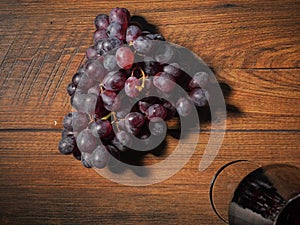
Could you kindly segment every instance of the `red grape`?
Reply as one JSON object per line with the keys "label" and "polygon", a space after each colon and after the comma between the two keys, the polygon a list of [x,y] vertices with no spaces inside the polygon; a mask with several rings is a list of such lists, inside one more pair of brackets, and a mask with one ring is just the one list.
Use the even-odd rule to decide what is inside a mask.
{"label": "red grape", "polygon": [[191,113],[192,109],[192,105],[191,101],[186,98],[182,97],[180,97],[177,102],[176,105],[176,109],[179,115],[185,117],[189,115]]}
{"label": "red grape", "polygon": [[95,26],[97,30],[104,29],[106,29],[109,24],[109,17],[105,14],[100,14],[96,16],[94,22]]}
{"label": "red grape", "polygon": [[120,47],[116,52],[116,60],[118,65],[122,68],[127,69],[131,68],[134,61],[134,55],[130,48],[126,47]]}
{"label": "red grape", "polygon": [[155,117],[159,117],[163,119],[165,119],[167,115],[167,110],[162,106],[164,105],[158,104],[153,104],[155,105],[151,105],[147,110],[146,113],[147,117],[149,120]]}
{"label": "red grape", "polygon": [[141,81],[138,78],[134,77],[129,77],[126,81],[125,83],[124,90],[127,96],[132,97],[136,97],[140,94],[141,90],[140,89],[141,85]]}
{"label": "red grape", "polygon": [[153,81],[154,86],[155,86],[160,90],[167,93],[172,91],[175,88],[176,84],[175,79],[169,74],[165,72],[161,72],[154,76]]}
{"label": "red grape", "polygon": [[115,91],[119,91],[123,89],[125,84],[126,78],[126,74],[122,71],[113,71],[109,73],[108,73],[106,77],[104,78],[103,83],[103,87],[107,90]]}
{"label": "red grape", "polygon": [[197,89],[192,90],[190,94],[190,96],[195,105],[201,107],[206,105],[208,101],[209,96],[207,91],[204,90],[200,88],[195,88]]}

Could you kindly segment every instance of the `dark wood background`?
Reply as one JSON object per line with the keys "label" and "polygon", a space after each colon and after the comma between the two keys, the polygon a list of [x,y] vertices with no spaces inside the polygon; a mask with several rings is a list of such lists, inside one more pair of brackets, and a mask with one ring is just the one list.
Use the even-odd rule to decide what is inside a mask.
{"label": "dark wood background", "polygon": [[[1,0],[0,5],[0,185],[0,224],[185,224],[222,225],[210,207],[208,193],[210,180],[219,167],[228,162],[240,158],[254,160],[262,164],[277,162],[299,165],[300,161],[300,10],[300,2],[296,0],[268,1],[249,0],[239,1],[192,1],[188,0],[162,1],[112,1],[106,2],[80,0],[51,1]],[[61,121],[63,116],[70,111],[70,105],[65,90],[72,76],[83,60],[86,48],[92,43],[93,25],[94,17],[100,13],[107,13],[115,6],[128,8],[132,14],[142,16],[151,24],[155,24],[168,41],[187,47],[197,54],[210,66],[214,68],[217,79],[229,85],[231,90],[225,101],[231,106],[228,115],[226,133],[222,146],[214,162],[203,172],[198,172],[198,166],[210,134],[209,124],[204,124],[196,150],[191,160],[175,175],[163,182],[145,187],[134,187],[117,184],[100,176],[93,170],[83,168],[80,162],[69,156],[60,155],[57,148],[62,126]],[[176,145],[176,141],[168,136],[168,152]],[[144,160],[152,161],[159,160],[152,155]]]}

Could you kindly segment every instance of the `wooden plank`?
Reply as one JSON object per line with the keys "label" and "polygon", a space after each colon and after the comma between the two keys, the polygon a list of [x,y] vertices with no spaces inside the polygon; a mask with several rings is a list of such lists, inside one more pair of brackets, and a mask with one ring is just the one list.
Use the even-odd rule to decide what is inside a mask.
{"label": "wooden plank", "polygon": [[[243,129],[241,130],[254,129],[295,130],[299,129],[300,119],[300,111],[298,106],[300,103],[299,93],[300,76],[300,69],[280,70],[267,70],[221,69],[216,71],[218,81],[227,84],[224,94],[225,94],[226,103],[230,105],[227,120],[227,129]],[[51,72],[53,68],[49,64],[39,71],[38,77],[34,76],[33,72],[28,75],[27,84],[22,77],[13,76],[9,82],[12,86],[7,88],[5,97],[1,99],[0,122],[1,129],[49,129],[53,128],[58,129],[62,128],[61,122],[64,115],[71,111],[69,97],[66,93],[65,88],[70,81],[74,70],[80,65],[81,60],[81,56],[74,56],[71,63],[69,58],[63,60],[58,72]],[[24,90],[18,92],[14,85],[20,82],[24,82]],[[210,129],[210,123],[203,123],[202,129]],[[46,81],[45,87],[42,86],[43,81]],[[68,71],[64,71],[67,66]]]}
{"label": "wooden plank", "polygon": [[[133,15],[139,15],[144,17],[151,23],[156,25],[169,41],[188,47],[199,55],[210,65],[215,67],[250,68],[263,68],[267,67],[278,68],[284,68],[299,67],[299,25],[300,19],[299,14],[300,6],[294,1],[275,2],[271,1],[250,1],[239,1],[226,4],[220,1],[204,2],[193,2],[193,6],[186,1],[178,2],[172,7],[164,8],[160,1],[153,1],[146,9],[143,1],[137,1],[133,3],[127,3],[121,4],[131,10]],[[96,3],[84,2],[80,4],[73,2],[58,4],[54,2],[33,4],[2,4],[3,11],[1,15],[3,23],[0,27],[6,40],[1,48],[6,50],[15,35],[21,28],[25,34],[32,34],[36,37],[39,32],[47,36],[60,34],[58,41],[64,44],[69,44],[66,39],[78,32],[85,34],[84,47],[88,46],[92,43],[93,19],[99,12],[108,13],[112,7],[119,4],[115,2],[107,3]],[[15,59],[19,51],[9,51],[15,54],[8,54],[6,59]],[[18,18],[22,18],[22,24],[18,23]],[[38,14],[42,10],[45,14]],[[26,59],[30,56],[22,55]],[[27,11],[22,11],[25,6]],[[11,26],[12,22],[16,26]],[[12,15],[9,10],[13,11]],[[15,40],[18,42],[23,40]]]}
{"label": "wooden plank", "polygon": [[[227,132],[218,156],[208,169],[198,172],[198,165],[210,135],[209,132],[200,133],[199,140],[195,153],[187,164],[176,174],[163,182],[149,186],[135,187],[121,185],[108,180],[99,175],[94,170],[82,168],[81,163],[69,156],[62,156],[56,149],[60,134],[56,132],[0,132],[0,139],[0,197],[0,217],[1,224],[76,224],[80,223],[127,224],[137,223],[146,224],[159,224],[164,223],[173,224],[201,224],[218,225],[222,224],[211,210],[208,195],[209,183],[214,173],[224,164],[232,160],[243,158],[256,161],[262,164],[277,163],[289,163],[298,166],[300,162],[299,145],[299,132]],[[157,157],[150,154],[144,159],[149,163],[155,163],[166,158],[178,142],[168,135],[167,141],[169,146],[165,156]]]}

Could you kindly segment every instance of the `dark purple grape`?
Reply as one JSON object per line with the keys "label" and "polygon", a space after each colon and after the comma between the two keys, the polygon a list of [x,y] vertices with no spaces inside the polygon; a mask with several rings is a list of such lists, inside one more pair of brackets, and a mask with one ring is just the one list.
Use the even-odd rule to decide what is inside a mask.
{"label": "dark purple grape", "polygon": [[85,94],[83,97],[83,110],[85,111],[82,111],[93,115],[95,112],[95,110],[97,102],[97,96],[93,94]]}
{"label": "dark purple grape", "polygon": [[118,160],[120,160],[120,151],[116,150],[118,149],[112,145],[107,145],[106,148],[107,146],[107,150],[111,155],[112,156]]}
{"label": "dark purple grape", "polygon": [[77,146],[78,145],[76,145],[72,154],[73,154],[73,157],[78,160],[81,160],[81,153]]}
{"label": "dark purple grape", "polygon": [[151,96],[144,98],[141,100],[150,104],[150,105],[157,104],[161,104],[162,102],[160,98],[155,96]]}
{"label": "dark purple grape", "polygon": [[62,138],[59,143],[58,148],[60,152],[60,153],[65,154],[70,154],[74,151],[75,145],[75,139],[71,137],[67,136],[67,137]]}
{"label": "dark purple grape", "polygon": [[130,15],[129,11],[125,8],[119,8],[117,7],[112,9],[109,15],[109,23],[116,22],[123,25],[127,28],[128,24],[128,23],[130,20]]}
{"label": "dark purple grape", "polygon": [[200,88],[196,88],[191,91],[190,96],[195,105],[199,107],[203,107],[203,106],[207,105],[209,97],[209,95],[207,91]]}
{"label": "dark purple grape", "polygon": [[126,78],[126,74],[121,70],[117,71],[115,71],[109,72],[105,78],[104,77],[103,83],[103,87],[107,90],[115,91],[119,91],[123,89],[125,84]]}
{"label": "dark purple grape", "polygon": [[108,15],[102,14],[100,14],[96,16],[94,22],[95,26],[97,30],[104,29],[106,29],[108,27],[109,23],[109,19]]}
{"label": "dark purple grape", "polygon": [[125,69],[129,69],[131,68],[134,61],[134,55],[130,48],[126,47],[120,47],[116,52],[116,59],[118,66]]}
{"label": "dark purple grape", "polygon": [[144,30],[142,32],[142,36],[148,36],[146,35],[151,34],[150,31]]}
{"label": "dark purple grape", "polygon": [[76,89],[76,87],[73,83],[69,83],[69,85],[67,87],[67,92],[69,96],[71,96],[75,93]]}
{"label": "dark purple grape", "polygon": [[126,41],[127,43],[131,43],[136,40],[140,35],[141,37],[141,34],[142,32],[140,27],[136,25],[131,25],[127,28],[126,33]]}
{"label": "dark purple grape", "polygon": [[120,119],[126,118],[125,117],[130,110],[130,108],[120,108],[116,113],[116,117]]}
{"label": "dark purple grape", "polygon": [[88,92],[86,93],[91,94],[92,94],[98,97],[98,96],[100,92],[100,86],[98,85],[96,85],[92,87],[88,90]]}
{"label": "dark purple grape", "polygon": [[178,84],[184,89],[188,91],[189,90],[188,85],[191,80],[192,79],[190,75],[181,70],[181,72],[180,76],[176,77],[175,80],[176,78],[176,83]]}
{"label": "dark purple grape", "polygon": [[170,62],[174,55],[175,54],[173,49],[170,44],[162,44],[159,42],[160,43],[156,43],[155,42],[157,51],[156,49],[155,57],[156,61],[162,63],[166,63]]}
{"label": "dark purple grape", "polygon": [[114,138],[115,137],[115,133],[113,129],[112,129],[110,133],[106,136],[102,137],[101,140],[103,143],[104,144],[106,145],[111,143],[111,142]]}
{"label": "dark purple grape", "polygon": [[125,116],[125,126],[128,132],[129,132],[136,135],[139,131],[140,129],[143,125],[145,121],[144,117],[141,113],[137,112],[131,112]]}
{"label": "dark purple grape", "polygon": [[84,73],[84,68],[82,64],[81,66],[79,66],[78,70],[77,68],[77,73]]}
{"label": "dark purple grape", "polygon": [[87,59],[96,59],[97,57],[97,52],[94,47],[95,46],[92,46],[88,48],[86,52],[86,55]]}
{"label": "dark purple grape", "polygon": [[197,88],[202,88],[206,87],[206,86],[209,82],[209,80],[210,78],[208,73],[204,72],[197,72],[193,77],[189,83],[188,87],[189,87],[190,90]]}
{"label": "dark purple grape", "polygon": [[[89,77],[87,77],[89,76],[85,73],[81,76],[80,81],[77,86],[77,90],[75,94],[78,92],[78,88],[79,89],[83,92],[87,92],[89,88],[90,88],[97,84],[97,82],[93,79]],[[77,77],[76,78],[77,80]]]}
{"label": "dark purple grape", "polygon": [[155,87],[154,88],[153,81],[152,77],[149,77],[145,79],[144,84],[144,89],[146,92],[150,92],[151,95],[152,92],[150,91],[153,91]]}
{"label": "dark purple grape", "polygon": [[71,104],[73,108],[79,111],[83,111],[78,109],[82,108],[81,107],[81,98],[82,100],[80,92],[76,91],[78,92],[73,93],[75,94],[71,96],[70,101]]}
{"label": "dark purple grape", "polygon": [[162,69],[160,63],[155,61],[156,60],[146,57],[145,57],[143,62],[142,64],[142,68],[145,73],[150,76],[154,76],[155,75],[159,72],[161,72]]}
{"label": "dark purple grape", "polygon": [[163,105],[159,104],[154,104],[152,105],[147,109],[146,114],[148,119],[150,120],[155,117],[159,117],[160,118],[165,119],[167,115],[167,111]]}
{"label": "dark purple grape", "polygon": [[102,63],[98,60],[90,59],[85,62],[85,70],[89,78],[90,78],[98,82],[101,82],[105,76],[106,76],[107,72],[104,67]]}
{"label": "dark purple grape", "polygon": [[106,30],[109,37],[114,38],[118,38],[120,40],[125,40],[126,36],[126,31],[122,25],[122,24],[116,22],[112,22],[107,28],[107,30]]}
{"label": "dark purple grape", "polygon": [[113,139],[111,144],[119,151],[122,152],[126,152],[124,151],[128,150],[128,148],[120,143],[118,139],[116,138],[118,137],[114,137],[114,139]]}
{"label": "dark purple grape", "polygon": [[120,105],[121,104],[120,99],[116,92],[110,90],[106,90],[102,92],[101,95],[104,105],[105,108],[110,111],[117,111],[119,109]]}
{"label": "dark purple grape", "polygon": [[116,69],[118,67],[117,64],[116,58],[115,55],[112,55],[109,54],[105,55],[103,63],[104,68],[108,71],[112,71]]}
{"label": "dark purple grape", "polygon": [[151,50],[153,46],[153,41],[150,40],[143,36],[139,36],[133,43],[133,46],[136,51],[142,53],[149,53]]}
{"label": "dark purple grape", "polygon": [[89,117],[86,113],[78,112],[72,112],[72,119],[73,131],[75,132],[79,132],[87,127],[90,121]]}
{"label": "dark purple grape", "polygon": [[109,112],[104,106],[104,105],[101,95],[99,95],[97,99],[97,102],[95,110],[95,117],[96,119],[100,119],[105,116],[109,114]]}
{"label": "dark purple grape", "polygon": [[122,41],[117,38],[113,37],[111,37],[106,40],[102,42],[102,49],[104,53],[106,53],[116,48],[120,47],[123,43]]}
{"label": "dark purple grape", "polygon": [[95,113],[95,109],[97,102],[97,96],[93,94],[81,94],[75,93],[75,94],[72,99],[72,105],[77,111],[87,113],[92,115]]}
{"label": "dark purple grape", "polygon": [[176,114],[177,112],[175,107],[168,101],[163,103],[163,107],[167,110],[167,115],[165,119],[166,120],[173,118]]}
{"label": "dark purple grape", "polygon": [[99,139],[92,135],[92,131],[89,129],[85,129],[80,132],[76,139],[77,145],[79,149],[81,152],[85,152],[92,153],[92,152],[96,147],[99,143]]}
{"label": "dark purple grape", "polygon": [[158,117],[153,117],[155,118],[152,118],[149,124],[149,129],[151,133],[152,134],[156,136],[158,136],[165,135],[167,130],[167,128],[166,124],[162,118]]}
{"label": "dark purple grape", "polygon": [[85,152],[81,152],[81,161],[84,167],[88,168],[92,168],[92,158],[90,153]]}
{"label": "dark purple grape", "polygon": [[93,42],[95,45],[101,41],[106,40],[108,37],[106,30],[106,27],[105,30],[96,30],[94,33],[93,38]]}
{"label": "dark purple grape", "polygon": [[104,44],[105,42],[107,46],[107,39],[103,39],[105,40],[100,40],[95,43],[95,49],[99,55],[103,55],[107,52],[104,50]]}
{"label": "dark purple grape", "polygon": [[73,113],[67,113],[69,114],[65,115],[62,122],[63,126],[66,130],[73,131]]}
{"label": "dark purple grape", "polygon": [[176,85],[176,81],[175,81],[174,77],[169,74],[164,72],[161,72],[154,76],[153,81],[154,86],[156,87],[163,92],[167,92],[166,93],[170,92],[174,89]]}
{"label": "dark purple grape", "polygon": [[85,73],[83,72],[77,72],[72,78],[72,82],[75,87],[77,87],[79,83],[80,82],[82,77],[83,77]]}
{"label": "dark purple grape", "polygon": [[110,156],[109,152],[108,152],[106,147],[105,146],[101,144],[100,146],[99,144],[93,152],[92,155],[92,163],[93,167],[95,167],[99,169],[104,168],[107,164],[109,160]]}
{"label": "dark purple grape", "polygon": [[180,71],[179,66],[177,63],[170,63],[172,64],[168,64],[163,67],[163,71],[171,75],[176,79],[178,77],[180,77],[181,73],[181,69]]}
{"label": "dark purple grape", "polygon": [[103,55],[98,55],[96,59],[97,60],[103,65],[104,57]]}
{"label": "dark purple grape", "polygon": [[126,81],[125,83],[124,90],[127,96],[132,97],[136,97],[140,94],[141,90],[141,85],[142,81],[135,77],[129,77]]}
{"label": "dark purple grape", "polygon": [[145,36],[145,37],[151,40],[165,41],[165,38],[160,34],[154,34],[148,33],[143,35]]}
{"label": "dark purple grape", "polygon": [[113,130],[112,127],[111,123],[107,120],[96,120],[98,121],[94,122],[90,125],[90,130],[91,128],[92,133],[95,137],[104,138],[108,136],[112,131]]}
{"label": "dark purple grape", "polygon": [[189,115],[191,113],[192,109],[192,102],[186,98],[184,97],[180,97],[177,102],[176,105],[176,109],[179,115],[185,117]]}
{"label": "dark purple grape", "polygon": [[68,137],[74,137],[74,132],[66,129],[63,129],[62,133],[61,134],[62,139],[63,138]]}
{"label": "dark purple grape", "polygon": [[[122,130],[116,133],[116,137],[114,145],[121,151],[124,151],[125,149],[130,147],[132,143],[132,140],[130,136],[126,131]],[[115,144],[118,143],[119,143],[119,146],[116,146]]]}
{"label": "dark purple grape", "polygon": [[147,102],[143,101],[138,101],[138,103],[139,111],[145,114],[146,114],[148,109],[148,108],[152,105]]}

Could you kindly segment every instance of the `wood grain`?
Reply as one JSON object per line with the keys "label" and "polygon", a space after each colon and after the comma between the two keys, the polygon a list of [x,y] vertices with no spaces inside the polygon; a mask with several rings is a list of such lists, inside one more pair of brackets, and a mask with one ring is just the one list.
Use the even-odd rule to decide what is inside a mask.
{"label": "wood grain", "polygon": [[[128,224],[132,223],[151,224],[158,224],[164,222],[170,224],[221,224],[210,210],[208,195],[208,188],[210,180],[217,169],[227,162],[237,159],[244,158],[257,161],[258,163],[265,164],[277,162],[298,165],[300,158],[298,153],[299,137],[298,132],[260,132],[259,134],[250,132],[228,132],[225,137],[224,142],[216,159],[206,171],[199,172],[197,168],[210,135],[208,131],[199,134],[199,142],[193,156],[180,172],[164,182],[144,187],[133,187],[117,184],[104,178],[91,169],[84,169],[79,161],[74,160],[71,156],[61,156],[56,149],[56,144],[60,137],[59,132],[2,132],[0,146],[0,168],[2,172],[0,178],[1,187],[0,191],[1,201],[0,201],[2,224],[15,224],[21,222],[25,224],[77,224],[81,223],[102,224]],[[146,156],[146,160],[154,163],[165,158],[163,157],[155,157],[150,154]],[[177,145],[173,138],[168,135],[169,151]],[[286,146],[287,137],[290,144]]]}
{"label": "wood grain", "polygon": [[[76,0],[56,1],[5,0],[0,2],[0,186],[0,224],[186,224],[219,225],[223,224],[211,210],[208,194],[210,180],[219,167],[230,161],[242,158],[256,161],[262,164],[278,162],[300,165],[299,142],[300,122],[300,2],[295,0],[275,1],[242,0],[222,1],[218,0],[206,1],[194,1],[186,0],[164,1],[152,0],[147,3],[139,0],[127,1],[101,1]],[[107,13],[116,6],[129,8],[131,14],[144,17],[148,23],[153,24],[169,41],[186,47],[194,52],[213,68],[218,81],[223,84],[225,99],[228,106],[225,135],[222,145],[213,163],[204,172],[199,172],[198,168],[211,132],[221,132],[216,130],[211,131],[210,123],[201,123],[201,131],[193,130],[191,135],[199,136],[199,142],[195,143],[197,147],[191,159],[178,173],[163,182],[143,187],[134,187],[117,184],[99,175],[95,171],[83,168],[80,162],[69,156],[63,156],[58,153],[57,146],[60,136],[62,117],[71,110],[68,97],[65,90],[73,75],[84,59],[85,51],[92,43],[92,36],[94,31],[93,20],[98,13]],[[150,165],[166,159],[177,145],[178,140],[169,135],[164,154],[157,156],[149,154],[139,159],[141,164]]]}

